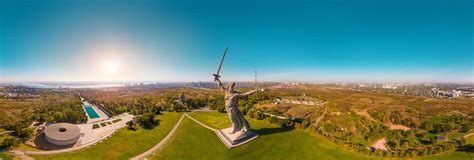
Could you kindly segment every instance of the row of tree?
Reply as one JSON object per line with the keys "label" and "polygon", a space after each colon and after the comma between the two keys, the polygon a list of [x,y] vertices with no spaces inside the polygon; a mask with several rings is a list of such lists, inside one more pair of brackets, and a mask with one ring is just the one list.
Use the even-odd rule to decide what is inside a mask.
{"label": "row of tree", "polygon": [[79,99],[75,99],[77,100],[71,101],[49,102],[40,104],[40,106],[35,110],[31,116],[31,119],[41,122],[48,122],[55,123],[59,122],[78,123],[83,123],[87,121],[87,118],[84,111],[82,107],[82,103]]}

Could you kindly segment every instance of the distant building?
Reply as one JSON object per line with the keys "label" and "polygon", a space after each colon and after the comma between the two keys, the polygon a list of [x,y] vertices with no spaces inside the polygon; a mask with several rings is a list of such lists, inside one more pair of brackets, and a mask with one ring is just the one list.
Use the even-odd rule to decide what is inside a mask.
{"label": "distant building", "polygon": [[394,85],[390,84],[384,84],[382,87],[382,88],[387,89],[397,89],[398,87]]}
{"label": "distant building", "polygon": [[442,141],[443,142],[448,141],[448,140],[447,136],[437,136],[437,141]]}
{"label": "distant building", "polygon": [[178,98],[178,101],[182,103],[184,103],[186,99],[186,98],[183,92],[181,92]]}

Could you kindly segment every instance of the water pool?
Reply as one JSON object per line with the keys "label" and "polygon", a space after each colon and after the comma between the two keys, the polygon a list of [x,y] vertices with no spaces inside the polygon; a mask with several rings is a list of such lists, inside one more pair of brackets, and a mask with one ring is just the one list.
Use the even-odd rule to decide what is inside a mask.
{"label": "water pool", "polygon": [[90,106],[85,106],[85,109],[90,119],[99,118],[100,118],[99,114],[97,114],[97,112]]}

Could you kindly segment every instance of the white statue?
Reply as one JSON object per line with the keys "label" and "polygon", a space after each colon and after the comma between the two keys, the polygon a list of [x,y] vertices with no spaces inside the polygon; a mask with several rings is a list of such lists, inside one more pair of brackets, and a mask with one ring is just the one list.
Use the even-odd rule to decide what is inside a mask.
{"label": "white statue", "polygon": [[257,133],[250,131],[250,127],[248,122],[245,119],[242,113],[238,110],[237,103],[240,97],[244,97],[257,92],[260,90],[255,89],[242,94],[234,91],[235,83],[231,82],[225,88],[219,78],[220,76],[219,74],[227,51],[227,47],[223,54],[217,70],[216,74],[213,75],[218,87],[225,91],[225,105],[228,116],[232,123],[232,127],[223,129],[215,132],[221,140],[228,148],[232,148],[246,143],[258,137]]}
{"label": "white statue", "polygon": [[227,134],[238,134],[235,136],[239,137],[241,135],[245,134],[250,128],[249,124],[248,123],[245,119],[243,115],[239,110],[237,106],[238,99],[255,93],[259,91],[258,89],[248,91],[248,92],[242,94],[238,92],[236,92],[234,88],[236,83],[232,82],[230,82],[225,88],[219,78],[215,78],[218,87],[225,91],[225,105],[228,116],[232,123],[232,130]]}

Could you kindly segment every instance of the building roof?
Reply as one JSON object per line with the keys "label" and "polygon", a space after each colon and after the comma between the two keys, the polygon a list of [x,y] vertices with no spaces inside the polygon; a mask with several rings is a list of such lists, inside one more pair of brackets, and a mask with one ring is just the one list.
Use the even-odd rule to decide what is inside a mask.
{"label": "building roof", "polygon": [[49,126],[45,129],[45,135],[50,138],[59,141],[65,141],[77,138],[80,134],[80,130],[79,127],[69,123],[57,123]]}

